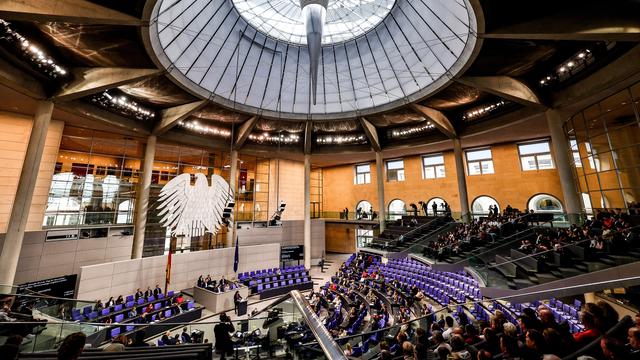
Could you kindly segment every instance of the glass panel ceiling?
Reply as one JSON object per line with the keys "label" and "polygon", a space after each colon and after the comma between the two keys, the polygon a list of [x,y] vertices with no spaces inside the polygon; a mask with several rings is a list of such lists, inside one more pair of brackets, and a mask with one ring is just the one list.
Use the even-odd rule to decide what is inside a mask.
{"label": "glass panel ceiling", "polygon": [[310,93],[309,58],[304,27],[300,15],[299,0],[158,0],[149,21],[150,40],[157,59],[167,70],[172,79],[195,94],[230,109],[268,117],[302,120],[335,120],[378,113],[422,99],[445,85],[462,70],[471,57],[476,46],[477,23],[473,9],[468,0],[329,0],[321,57],[318,72],[317,102],[312,103]]}
{"label": "glass panel ceiling", "polygon": [[[306,44],[306,31],[303,22],[299,0],[232,0],[235,6],[243,17],[258,30],[277,39],[299,44]],[[323,38],[323,44],[330,44],[349,40],[365,33],[380,23],[393,7],[395,0],[329,0]]]}

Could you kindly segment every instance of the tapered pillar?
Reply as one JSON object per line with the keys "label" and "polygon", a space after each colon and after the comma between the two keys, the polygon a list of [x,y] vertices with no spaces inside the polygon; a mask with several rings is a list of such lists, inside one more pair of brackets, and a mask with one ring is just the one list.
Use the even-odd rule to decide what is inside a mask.
{"label": "tapered pillar", "polygon": [[557,110],[550,109],[546,111],[546,116],[555,157],[556,166],[560,180],[564,201],[565,210],[570,222],[580,224],[581,205],[573,175],[571,164],[569,157],[569,142],[563,130],[563,119]]}
{"label": "tapered pillar", "polygon": [[382,152],[378,151],[376,154],[376,171],[377,185],[378,205],[378,209],[380,228],[380,234],[384,231],[385,227],[386,215],[385,199],[384,192],[384,185],[385,179],[384,172],[384,161]]}
{"label": "tapered pillar", "polygon": [[[237,194],[237,174],[238,154],[237,150],[232,150],[230,154],[230,170],[229,183],[230,187],[233,192],[234,196]],[[236,231],[235,217],[235,213],[239,207],[237,203],[230,219],[230,228],[227,229],[225,247],[229,247],[234,246],[235,242],[234,242]]]}
{"label": "tapered pillar", "polygon": [[310,269],[311,263],[311,219],[310,196],[310,185],[311,163],[311,155],[305,153],[304,158],[304,236],[304,264],[306,269]]}
{"label": "tapered pillar", "polygon": [[469,205],[466,181],[464,159],[464,155],[462,150],[461,143],[459,138],[453,138],[454,152],[455,161],[456,165],[456,172],[457,178],[461,212],[461,218],[463,222],[470,222],[471,218],[469,210]]}
{"label": "tapered pillar", "polygon": [[301,0],[300,5],[306,30],[307,44],[309,55],[309,59],[310,67],[309,71],[311,83],[311,90],[313,103],[315,106],[317,97],[318,69],[322,52],[322,39],[327,7],[328,7],[328,0]]}
{"label": "tapered pillar", "polygon": [[154,161],[156,148],[156,136],[148,136],[145,148],[145,153],[143,161],[142,178],[138,186],[136,195],[134,236],[131,257],[133,259],[142,258],[144,245],[145,233],[148,211],[149,196],[151,184]]}
{"label": "tapered pillar", "polygon": [[41,101],[37,105],[32,128],[13,204],[0,259],[0,293],[11,293],[15,278],[16,271],[24,237],[27,222],[44,149],[53,109],[53,103],[49,101]]}

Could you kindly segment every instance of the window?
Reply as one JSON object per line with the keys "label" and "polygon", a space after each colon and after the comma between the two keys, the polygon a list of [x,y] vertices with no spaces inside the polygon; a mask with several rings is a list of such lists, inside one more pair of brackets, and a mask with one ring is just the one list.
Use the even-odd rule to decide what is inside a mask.
{"label": "window", "polygon": [[[446,201],[444,199],[437,197],[436,197],[429,200],[426,205],[428,214],[436,217],[439,212],[444,213],[445,211],[445,205]],[[433,211],[434,209],[433,205],[435,204],[436,206],[436,212]]]}
{"label": "window", "polygon": [[404,215],[406,215],[406,211],[405,202],[399,199],[395,199],[390,202],[388,206],[388,216],[389,220],[395,220],[399,219]]}
{"label": "window", "polygon": [[423,179],[445,178],[445,173],[444,158],[442,154],[437,155],[423,156],[422,160],[423,164]]}
{"label": "window", "polygon": [[582,164],[580,156],[578,144],[576,140],[571,138],[570,142],[570,146],[572,154],[575,167],[582,167]]}
{"label": "window", "polygon": [[371,169],[370,164],[363,164],[359,165],[355,165],[355,184],[369,184],[371,181]]}
{"label": "window", "polygon": [[399,160],[395,160],[387,161],[386,165],[387,169],[387,181],[405,181],[404,172],[404,163],[402,159]]}
{"label": "window", "polygon": [[355,218],[358,220],[365,219],[369,220],[373,220],[372,218],[373,208],[371,203],[365,200],[363,200],[357,203],[355,210]]}
{"label": "window", "polygon": [[468,168],[468,175],[494,174],[494,168],[492,158],[492,154],[490,149],[481,149],[479,150],[472,150],[466,151],[466,155]]}
{"label": "window", "polygon": [[474,216],[483,216],[489,214],[489,207],[496,207],[500,208],[496,200],[491,197],[487,196],[480,196],[474,200],[472,204],[472,211]]}
{"label": "window", "polygon": [[590,165],[591,169],[595,170],[599,172],[600,170],[600,160],[595,149],[593,149],[590,143],[586,141],[585,145],[588,158],[588,161]]}
{"label": "window", "polygon": [[522,170],[524,171],[553,169],[554,166],[550,150],[549,141],[541,141],[532,143],[520,144],[518,146]]}
{"label": "window", "polygon": [[536,212],[549,212],[562,213],[563,207],[559,199],[549,194],[539,194],[534,196],[529,200],[528,205],[528,209],[532,209]]}

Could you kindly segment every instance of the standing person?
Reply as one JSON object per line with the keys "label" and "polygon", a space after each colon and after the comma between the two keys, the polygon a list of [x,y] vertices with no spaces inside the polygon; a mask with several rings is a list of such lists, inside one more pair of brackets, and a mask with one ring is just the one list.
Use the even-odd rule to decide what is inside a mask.
{"label": "standing person", "polygon": [[234,310],[236,315],[238,315],[238,310],[239,304],[242,300],[242,296],[240,295],[239,291],[236,291],[234,295]]}
{"label": "standing person", "polygon": [[346,206],[344,210],[345,216],[345,220],[348,220],[349,218],[349,210]]}
{"label": "standing person", "polygon": [[360,207],[359,206],[356,210],[356,220],[360,220],[361,218],[361,211],[362,211]]}
{"label": "standing person", "polygon": [[235,331],[235,329],[230,319],[225,313],[221,313],[220,318],[221,322],[214,327],[215,343],[216,352],[221,355],[220,359],[222,360],[225,359],[225,355],[229,356],[233,356],[233,345],[230,334]]}

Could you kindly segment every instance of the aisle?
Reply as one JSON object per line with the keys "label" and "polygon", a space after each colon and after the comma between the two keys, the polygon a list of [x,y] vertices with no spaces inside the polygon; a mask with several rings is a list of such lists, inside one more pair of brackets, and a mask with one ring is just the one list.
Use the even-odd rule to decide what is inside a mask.
{"label": "aisle", "polygon": [[328,281],[330,281],[332,276],[336,274],[341,265],[352,255],[350,254],[344,254],[330,253],[326,255],[324,270],[324,272],[321,272],[321,268],[318,266],[312,266],[310,271],[310,275],[314,282],[314,290],[317,291],[319,287],[323,285]]}

